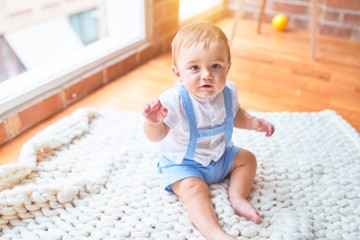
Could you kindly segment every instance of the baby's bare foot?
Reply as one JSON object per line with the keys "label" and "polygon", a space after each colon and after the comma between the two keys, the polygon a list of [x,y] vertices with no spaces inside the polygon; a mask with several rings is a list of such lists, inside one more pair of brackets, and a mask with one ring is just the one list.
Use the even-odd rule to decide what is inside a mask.
{"label": "baby's bare foot", "polygon": [[244,217],[246,220],[251,221],[257,224],[261,222],[261,217],[258,213],[256,209],[245,199],[240,198],[238,199],[230,199],[231,205],[237,215]]}

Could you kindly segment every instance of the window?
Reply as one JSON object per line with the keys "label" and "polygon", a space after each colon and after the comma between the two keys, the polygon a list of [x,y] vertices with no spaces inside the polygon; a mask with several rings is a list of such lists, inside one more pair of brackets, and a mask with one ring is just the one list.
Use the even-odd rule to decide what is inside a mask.
{"label": "window", "polygon": [[[134,0],[129,1],[123,0],[122,1],[116,0],[107,0],[108,5],[105,5],[106,11],[107,32],[108,36],[112,37],[117,39],[123,44],[144,38],[145,34],[144,30],[145,14],[144,5],[144,1]],[[123,7],[125,3],[126,7]]]}
{"label": "window", "polygon": [[196,3],[192,0],[180,0],[180,14],[179,12],[180,17],[180,21],[183,21],[192,17],[207,10],[220,4],[224,1],[222,0],[200,0],[196,1]]}
{"label": "window", "polygon": [[50,61],[52,61],[67,54],[69,54],[82,48],[84,45],[71,26],[67,17],[59,17],[57,18],[51,19],[45,22],[41,22],[5,33],[5,38],[27,70],[31,70],[39,67]]}
{"label": "window", "polygon": [[84,45],[87,45],[99,40],[99,31],[98,26],[99,22],[98,17],[98,12],[95,8],[90,10],[86,10],[86,11],[75,14],[69,16],[69,20],[72,27]]}
{"label": "window", "polygon": [[0,43],[1,75],[9,78],[0,80],[0,115],[14,107],[19,105],[41,94],[61,86],[74,77],[83,73],[119,53],[134,45],[146,40],[145,9],[146,0],[96,0],[92,1],[76,0],[41,0],[27,0],[25,5],[23,0],[5,0],[0,2]]}

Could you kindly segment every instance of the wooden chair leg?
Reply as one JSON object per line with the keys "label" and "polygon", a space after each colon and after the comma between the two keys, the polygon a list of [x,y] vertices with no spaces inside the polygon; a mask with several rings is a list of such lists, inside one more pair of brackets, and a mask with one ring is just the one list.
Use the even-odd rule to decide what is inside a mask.
{"label": "wooden chair leg", "polygon": [[317,59],[316,58],[316,46],[317,28],[317,0],[311,0],[311,14],[310,33],[310,58],[313,60]]}
{"label": "wooden chair leg", "polygon": [[261,27],[263,19],[265,9],[267,1],[268,0],[262,0],[260,11],[258,21],[257,29],[257,33],[261,33]]}
{"label": "wooden chair leg", "polygon": [[243,8],[244,0],[238,0],[238,6],[236,10],[235,17],[232,30],[230,38],[230,43],[234,42],[233,41],[233,39],[235,35],[238,23],[240,20],[242,14]]}

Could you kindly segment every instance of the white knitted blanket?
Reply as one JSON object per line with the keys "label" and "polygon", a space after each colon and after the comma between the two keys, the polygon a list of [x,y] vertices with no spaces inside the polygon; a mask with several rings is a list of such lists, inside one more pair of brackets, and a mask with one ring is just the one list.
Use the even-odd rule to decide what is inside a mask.
{"label": "white knitted blanket", "polygon": [[[81,109],[44,130],[30,140],[23,146],[18,163],[0,166],[0,239],[7,239],[203,239],[189,219],[183,204],[176,196],[166,193],[162,188],[156,165],[156,145],[147,141],[142,134],[142,115],[134,112],[109,112],[92,109]],[[262,133],[235,129],[233,137],[234,143],[255,153],[258,160],[258,170],[250,200],[264,218],[259,226],[235,215],[227,199],[228,180],[211,186],[212,199],[221,224],[226,231],[241,239],[360,239],[360,137],[352,127],[334,112],[329,110],[315,113],[252,113],[275,123],[276,133],[270,138],[264,137]]]}

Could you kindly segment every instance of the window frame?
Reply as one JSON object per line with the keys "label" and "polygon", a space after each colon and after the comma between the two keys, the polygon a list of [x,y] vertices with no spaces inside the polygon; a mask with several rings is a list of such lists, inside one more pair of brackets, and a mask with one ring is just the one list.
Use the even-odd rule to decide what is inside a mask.
{"label": "window frame", "polygon": [[[109,38],[105,38],[86,46],[75,53],[63,57],[53,62],[44,65],[36,69],[30,70],[12,78],[4,81],[0,83],[0,94],[5,94],[5,97],[0,97],[0,122],[3,117],[1,117],[9,112],[13,109],[17,108],[35,99],[40,96],[47,96],[59,91],[65,85],[96,69],[105,69],[112,60],[128,54],[150,41],[150,32],[151,22],[149,18],[150,10],[148,0],[144,0],[144,38],[140,39],[125,47],[121,44],[117,43],[114,39]],[[20,91],[17,87],[23,86]],[[28,83],[24,87],[24,82]]]}

